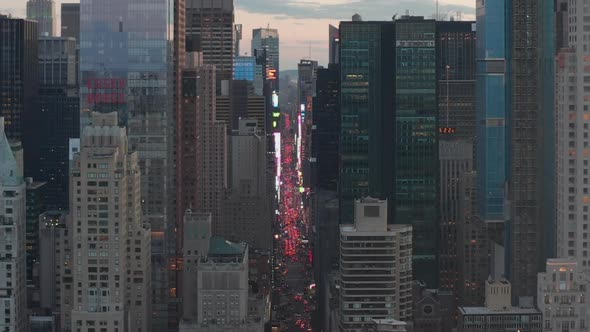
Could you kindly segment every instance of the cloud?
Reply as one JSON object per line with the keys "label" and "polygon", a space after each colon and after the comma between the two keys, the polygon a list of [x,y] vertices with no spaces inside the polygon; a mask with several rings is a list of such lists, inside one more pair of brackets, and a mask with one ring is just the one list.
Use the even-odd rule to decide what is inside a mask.
{"label": "cloud", "polygon": [[[258,13],[275,16],[278,19],[284,18],[307,19],[336,19],[340,20],[349,19],[353,14],[358,13],[366,20],[389,20],[394,14],[398,13],[398,16],[405,13],[406,9],[413,15],[420,15],[428,17],[435,13],[436,9],[434,0],[346,0],[335,2],[336,1],[316,0],[246,0],[242,1],[236,1],[236,6],[245,11],[252,13]],[[439,5],[439,13],[443,15],[449,12],[455,12],[460,11],[466,14],[466,16],[473,16],[474,8],[468,5],[443,3]]]}

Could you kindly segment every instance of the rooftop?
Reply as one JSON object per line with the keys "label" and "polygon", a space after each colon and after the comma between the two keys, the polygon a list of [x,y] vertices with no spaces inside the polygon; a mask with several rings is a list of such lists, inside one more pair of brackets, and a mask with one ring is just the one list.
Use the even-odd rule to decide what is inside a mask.
{"label": "rooftop", "polygon": [[244,243],[233,243],[226,240],[220,237],[215,236],[211,238],[210,242],[208,255],[209,257],[216,256],[242,256],[248,246]]}
{"label": "rooftop", "polygon": [[515,315],[513,314],[526,315],[541,314],[539,311],[533,308],[526,308],[512,307],[507,310],[494,310],[484,307],[459,307],[459,311],[464,315]]}

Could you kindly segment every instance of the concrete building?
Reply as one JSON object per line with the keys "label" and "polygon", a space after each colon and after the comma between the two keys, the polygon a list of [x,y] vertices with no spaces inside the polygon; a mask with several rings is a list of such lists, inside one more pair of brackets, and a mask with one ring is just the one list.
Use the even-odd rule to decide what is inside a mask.
{"label": "concrete building", "polygon": [[118,126],[117,113],[92,113],[92,125],[85,128],[82,134],[80,152],[75,154],[70,182],[72,192],[70,200],[72,224],[76,226],[71,233],[73,264],[73,302],[71,316],[72,329],[87,332],[95,331],[97,327],[112,331],[150,331],[151,307],[150,228],[142,221],[140,189],[140,172],[138,164],[138,153],[129,151],[126,129]]}
{"label": "concrete building", "polygon": [[211,229],[211,213],[194,213],[189,210],[184,215],[185,230],[183,245],[184,266],[183,275],[183,317],[180,323],[180,331],[185,332],[208,331],[212,332],[231,331],[243,331],[248,332],[262,331],[264,324],[268,319],[268,297],[252,297],[249,288],[249,269],[248,246],[244,243],[232,243],[219,237],[212,236]]}
{"label": "concrete building", "polygon": [[485,297],[485,306],[481,307],[459,307],[459,313],[457,329],[458,332],[496,332],[515,331],[538,332],[542,332],[542,316],[541,312],[534,308],[532,303],[525,304],[527,301],[522,297],[520,306],[514,308],[511,304],[511,283],[504,279],[495,281],[491,279],[486,281]]}
{"label": "concrete building", "polygon": [[231,241],[245,242],[251,247],[263,249],[271,249],[272,242],[271,227],[273,214],[267,186],[266,161],[266,140],[263,132],[257,128],[257,119],[239,119],[239,130],[231,136],[231,154],[232,158],[231,177],[231,189],[228,195],[223,201],[217,234]]}
{"label": "concrete building", "polygon": [[216,70],[217,86],[219,89],[220,85],[219,82],[223,80],[228,81],[232,80],[233,72],[234,40],[234,7],[233,0],[220,0],[216,1],[200,0],[186,0],[186,37],[187,49],[202,52],[204,64],[215,66]]}
{"label": "concrete building", "polygon": [[[183,85],[182,117],[183,121],[180,125],[180,139],[178,143],[179,153],[177,157],[181,162],[182,167],[178,169],[177,188],[179,195],[177,199],[177,217],[182,218],[184,210],[190,209],[201,212],[207,212],[212,214],[214,232],[218,232],[220,205],[228,186],[227,165],[228,161],[226,128],[226,124],[216,120],[216,97],[215,80],[216,74],[214,66],[205,65],[190,68],[183,71],[182,75]],[[182,234],[182,222],[178,221],[178,234]]]}
{"label": "concrete building", "polygon": [[0,297],[1,301],[0,308],[0,330],[12,332],[23,332],[27,331],[28,322],[26,296],[26,254],[25,235],[26,231],[25,206],[25,196],[26,186],[22,174],[22,169],[13,153],[5,132],[4,118],[0,117],[0,193],[3,197],[0,201],[0,236],[3,240],[3,244],[0,248],[0,268],[3,272],[0,276]]}
{"label": "concrete building", "polygon": [[35,181],[29,177],[25,177],[26,189],[26,254],[27,302],[28,308],[32,309],[39,308],[39,295],[40,285],[39,262],[40,258],[39,235],[39,216],[46,211],[46,197],[47,199],[46,183]]}
{"label": "concrete building", "polygon": [[38,32],[39,36],[48,36],[50,37],[57,36],[59,31],[59,26],[57,16],[57,10],[55,0],[28,0],[26,8],[27,19],[38,21]]}
{"label": "concrete building", "polygon": [[543,331],[562,331],[567,328],[569,332],[587,331],[590,326],[590,304],[587,302],[590,295],[590,278],[578,264],[575,260],[565,259],[548,259],[545,272],[538,274],[537,308],[543,313]]}
{"label": "concrete building", "polygon": [[387,212],[388,204],[386,200],[380,200],[368,197],[355,202],[355,208],[354,225],[340,225],[340,276],[341,280],[340,301],[340,330],[348,332],[359,332],[366,328],[375,319],[396,319],[408,321],[412,319],[412,227],[407,225],[387,225]]}

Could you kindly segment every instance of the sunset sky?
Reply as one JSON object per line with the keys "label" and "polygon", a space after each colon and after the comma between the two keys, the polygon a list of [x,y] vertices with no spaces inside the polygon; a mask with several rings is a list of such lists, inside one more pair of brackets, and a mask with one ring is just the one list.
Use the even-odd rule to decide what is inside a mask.
{"label": "sunset sky", "polygon": [[[403,15],[407,9],[413,15],[432,17],[436,10],[434,0],[234,0],[236,7],[235,22],[243,24],[244,35],[241,46],[242,53],[250,53],[251,29],[268,26],[279,30],[280,38],[280,61],[281,70],[294,69],[300,58],[309,58],[310,48],[312,59],[317,60],[322,64],[326,64],[328,56],[328,24],[338,25],[339,20],[349,20],[353,14],[358,13],[366,20],[390,20],[394,14]],[[439,16],[456,16],[457,11],[461,11],[463,20],[474,20],[474,0],[439,0]],[[0,13],[10,13],[18,17],[25,17],[26,0],[0,0]],[[74,0],[63,0],[60,2],[77,2]]]}

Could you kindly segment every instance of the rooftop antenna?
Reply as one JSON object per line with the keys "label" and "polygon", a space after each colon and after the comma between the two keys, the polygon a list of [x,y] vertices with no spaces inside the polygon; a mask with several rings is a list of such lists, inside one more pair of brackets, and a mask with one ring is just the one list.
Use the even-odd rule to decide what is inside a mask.
{"label": "rooftop antenna", "polygon": [[311,54],[312,52],[311,40],[310,42],[309,40],[309,60],[313,59],[312,58]]}
{"label": "rooftop antenna", "polygon": [[438,22],[439,18],[439,0],[436,0],[436,19]]}

